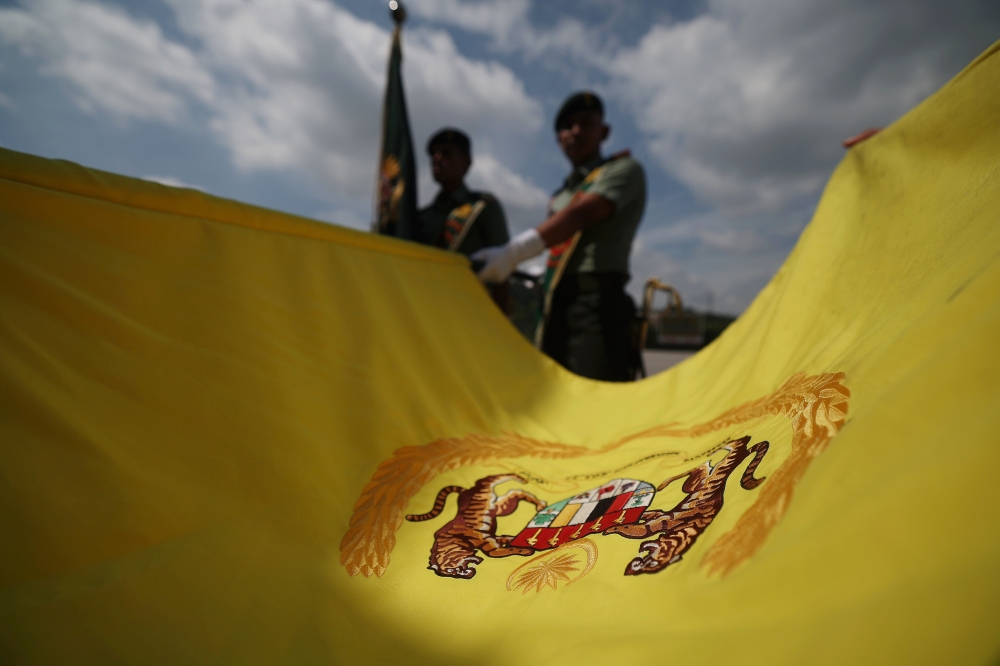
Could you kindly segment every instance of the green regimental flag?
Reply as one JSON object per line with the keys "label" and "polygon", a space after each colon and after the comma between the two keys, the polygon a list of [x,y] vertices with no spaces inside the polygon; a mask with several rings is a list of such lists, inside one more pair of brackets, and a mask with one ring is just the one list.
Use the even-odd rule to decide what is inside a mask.
{"label": "green regimental flag", "polygon": [[416,199],[416,172],[414,154],[402,80],[401,67],[402,58],[400,38],[400,27],[397,23],[394,32],[389,64],[383,114],[381,150],[376,188],[375,228],[379,233],[416,241],[419,236]]}

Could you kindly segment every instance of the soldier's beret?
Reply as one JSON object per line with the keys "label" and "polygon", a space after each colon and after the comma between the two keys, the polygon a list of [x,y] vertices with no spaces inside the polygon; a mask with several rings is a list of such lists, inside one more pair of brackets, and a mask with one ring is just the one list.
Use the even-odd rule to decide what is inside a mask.
{"label": "soldier's beret", "polygon": [[602,101],[595,93],[588,91],[582,91],[572,95],[565,100],[558,112],[555,119],[555,130],[558,131],[565,123],[571,114],[581,111],[595,111],[603,116],[604,108]]}
{"label": "soldier's beret", "polygon": [[441,145],[453,145],[462,149],[471,159],[471,143],[469,137],[463,132],[455,128],[445,128],[440,130],[431,137],[427,144],[427,152],[431,153],[434,146]]}

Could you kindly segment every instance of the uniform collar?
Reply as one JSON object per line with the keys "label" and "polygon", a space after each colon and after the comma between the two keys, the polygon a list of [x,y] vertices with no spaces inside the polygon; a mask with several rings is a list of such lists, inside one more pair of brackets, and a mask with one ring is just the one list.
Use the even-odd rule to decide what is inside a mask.
{"label": "uniform collar", "polygon": [[593,170],[602,165],[606,161],[599,151],[595,156],[578,166],[574,168],[564,182],[565,187],[569,188],[573,188],[585,179]]}
{"label": "uniform collar", "polygon": [[451,194],[440,191],[435,200],[435,204],[442,205],[460,204],[469,201],[472,195],[463,182]]}

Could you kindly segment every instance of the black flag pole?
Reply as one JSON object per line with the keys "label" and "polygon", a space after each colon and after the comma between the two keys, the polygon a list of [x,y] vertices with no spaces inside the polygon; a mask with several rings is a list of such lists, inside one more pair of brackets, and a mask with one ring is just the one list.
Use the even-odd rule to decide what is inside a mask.
{"label": "black flag pole", "polygon": [[376,184],[373,231],[410,240],[419,240],[419,231],[416,216],[417,208],[415,159],[404,93],[401,66],[402,61],[401,34],[402,25],[406,18],[406,12],[399,0],[393,0],[389,3],[390,13],[395,24],[391,46],[381,124],[381,143]]}

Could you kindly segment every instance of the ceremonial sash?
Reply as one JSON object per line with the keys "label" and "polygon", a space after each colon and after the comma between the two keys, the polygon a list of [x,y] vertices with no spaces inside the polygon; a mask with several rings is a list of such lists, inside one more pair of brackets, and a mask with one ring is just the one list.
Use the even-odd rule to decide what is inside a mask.
{"label": "ceremonial sash", "polygon": [[538,350],[542,348],[545,326],[550,312],[554,291],[560,280],[577,245],[582,233],[578,231],[570,238],[550,248],[542,283],[543,298],[538,313],[535,330],[534,343]]}
{"label": "ceremonial sash", "polygon": [[487,204],[481,199],[472,204],[467,203],[452,210],[446,220],[440,245],[451,251],[457,251],[474,223]]}

